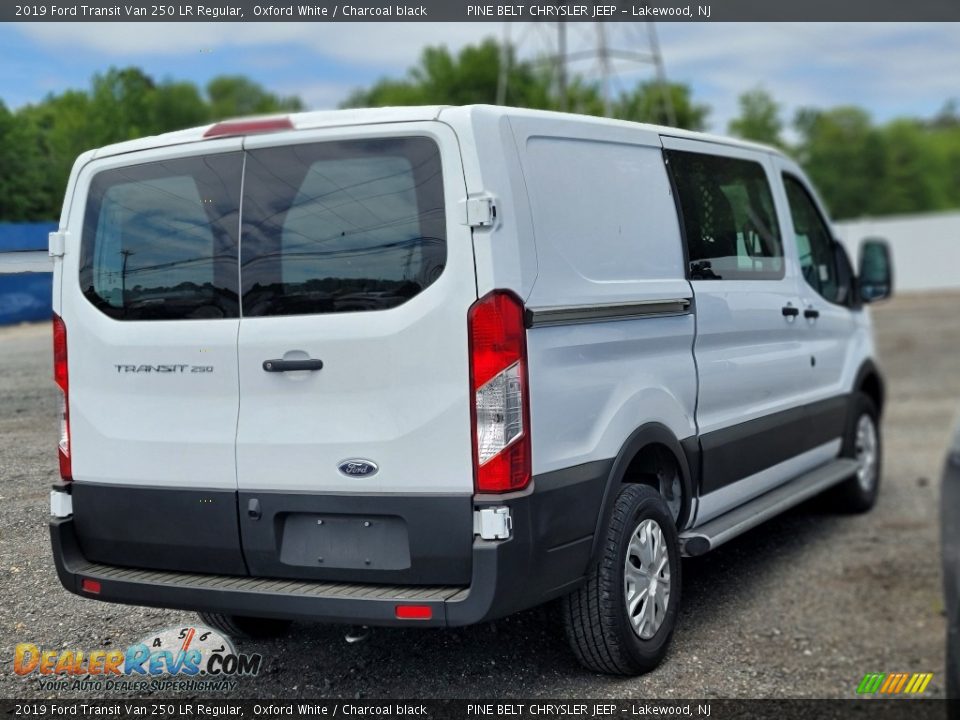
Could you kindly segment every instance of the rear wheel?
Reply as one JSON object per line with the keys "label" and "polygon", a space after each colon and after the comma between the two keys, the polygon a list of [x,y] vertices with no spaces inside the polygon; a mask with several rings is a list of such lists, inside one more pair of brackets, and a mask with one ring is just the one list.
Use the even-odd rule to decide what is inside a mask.
{"label": "rear wheel", "polygon": [[291,620],[225,614],[206,612],[198,612],[200,619],[209,627],[219,631],[234,639],[267,639],[281,636],[287,632],[291,624]]}
{"label": "rear wheel", "polygon": [[587,668],[597,672],[622,675],[637,675],[654,669],[666,654],[676,621],[680,595],[680,557],[678,536],[670,509],[656,490],[646,485],[625,485],[618,495],[599,561],[590,571],[586,584],[563,599],[563,611],[568,639],[577,658]]}
{"label": "rear wheel", "polygon": [[870,397],[861,392],[854,396],[852,405],[851,422],[845,435],[842,456],[856,460],[858,464],[857,473],[837,487],[836,495],[841,509],[849,512],[860,513],[870,510],[875,504],[878,497],[882,466],[882,446],[877,407]]}

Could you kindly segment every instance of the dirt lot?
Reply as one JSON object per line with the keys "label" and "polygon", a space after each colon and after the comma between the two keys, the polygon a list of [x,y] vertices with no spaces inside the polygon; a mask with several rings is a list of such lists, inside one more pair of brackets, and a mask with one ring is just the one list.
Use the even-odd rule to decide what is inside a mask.
{"label": "dirt lot", "polygon": [[[927,694],[942,695],[944,621],[942,613],[936,520],[939,473],[951,424],[960,407],[960,323],[957,319],[958,294],[898,299],[875,310],[878,339],[889,391],[883,488],[878,507],[865,517],[838,517],[814,502],[772,521],[701,559],[683,561],[684,593],[680,623],[669,658],[659,670],[645,677],[625,680],[594,676],[580,669],[567,650],[554,607],[538,609],[495,623],[457,631],[376,630],[365,643],[347,645],[339,628],[298,624],[284,642],[245,643],[241,649],[264,654],[267,669],[256,678],[243,681],[235,695],[245,697],[584,697],[850,697],[864,672],[931,671],[937,673]],[[54,402],[47,326],[0,329],[0,697],[36,697],[38,688],[12,674],[14,644],[29,641],[46,648],[122,648],[151,630],[194,621],[191,614],[101,604],[68,594],[58,583],[50,556],[46,529],[48,485],[56,475]]]}

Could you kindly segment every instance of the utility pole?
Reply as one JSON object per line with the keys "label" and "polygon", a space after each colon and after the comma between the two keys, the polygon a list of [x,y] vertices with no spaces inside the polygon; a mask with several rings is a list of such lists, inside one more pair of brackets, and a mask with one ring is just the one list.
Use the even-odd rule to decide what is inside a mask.
{"label": "utility pole", "polygon": [[122,261],[121,276],[121,302],[124,307],[126,306],[126,292],[127,266],[129,257],[135,254],[134,252],[128,249],[120,250],[120,253],[123,257]]}
{"label": "utility pole", "polygon": [[498,83],[498,102],[505,102],[507,95],[510,57],[533,56],[535,63],[547,69],[548,76],[553,79],[556,105],[562,112],[569,109],[568,85],[571,72],[584,67],[583,77],[599,82],[605,115],[612,116],[616,92],[624,92],[624,76],[635,76],[644,68],[652,65],[656,82],[662,90],[661,102],[664,116],[670,125],[676,125],[676,117],[670,94],[663,57],[654,23],[504,23],[503,44],[510,47],[512,31],[517,35],[512,54],[503,50]]}

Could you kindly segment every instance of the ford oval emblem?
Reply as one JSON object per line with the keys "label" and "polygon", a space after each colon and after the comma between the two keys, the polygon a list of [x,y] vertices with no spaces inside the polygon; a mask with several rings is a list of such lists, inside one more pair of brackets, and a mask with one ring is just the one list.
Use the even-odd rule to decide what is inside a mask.
{"label": "ford oval emblem", "polygon": [[342,462],[337,466],[342,475],[350,477],[368,477],[377,473],[379,468],[376,464],[370,461],[362,459],[349,459]]}

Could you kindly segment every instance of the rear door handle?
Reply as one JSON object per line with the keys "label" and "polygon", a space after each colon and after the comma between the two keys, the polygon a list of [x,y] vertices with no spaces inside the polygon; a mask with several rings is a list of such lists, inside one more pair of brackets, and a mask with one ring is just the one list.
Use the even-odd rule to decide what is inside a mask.
{"label": "rear door handle", "polygon": [[799,315],[799,309],[790,305],[782,306],[782,312],[783,316],[788,317],[795,317]]}
{"label": "rear door handle", "polygon": [[807,319],[814,319],[818,318],[820,314],[819,311],[813,308],[806,308],[804,311],[804,317]]}
{"label": "rear door handle", "polygon": [[316,371],[323,368],[323,361],[319,359],[287,360],[283,359],[270,359],[263,362],[262,366],[264,371],[269,372],[310,371]]}

